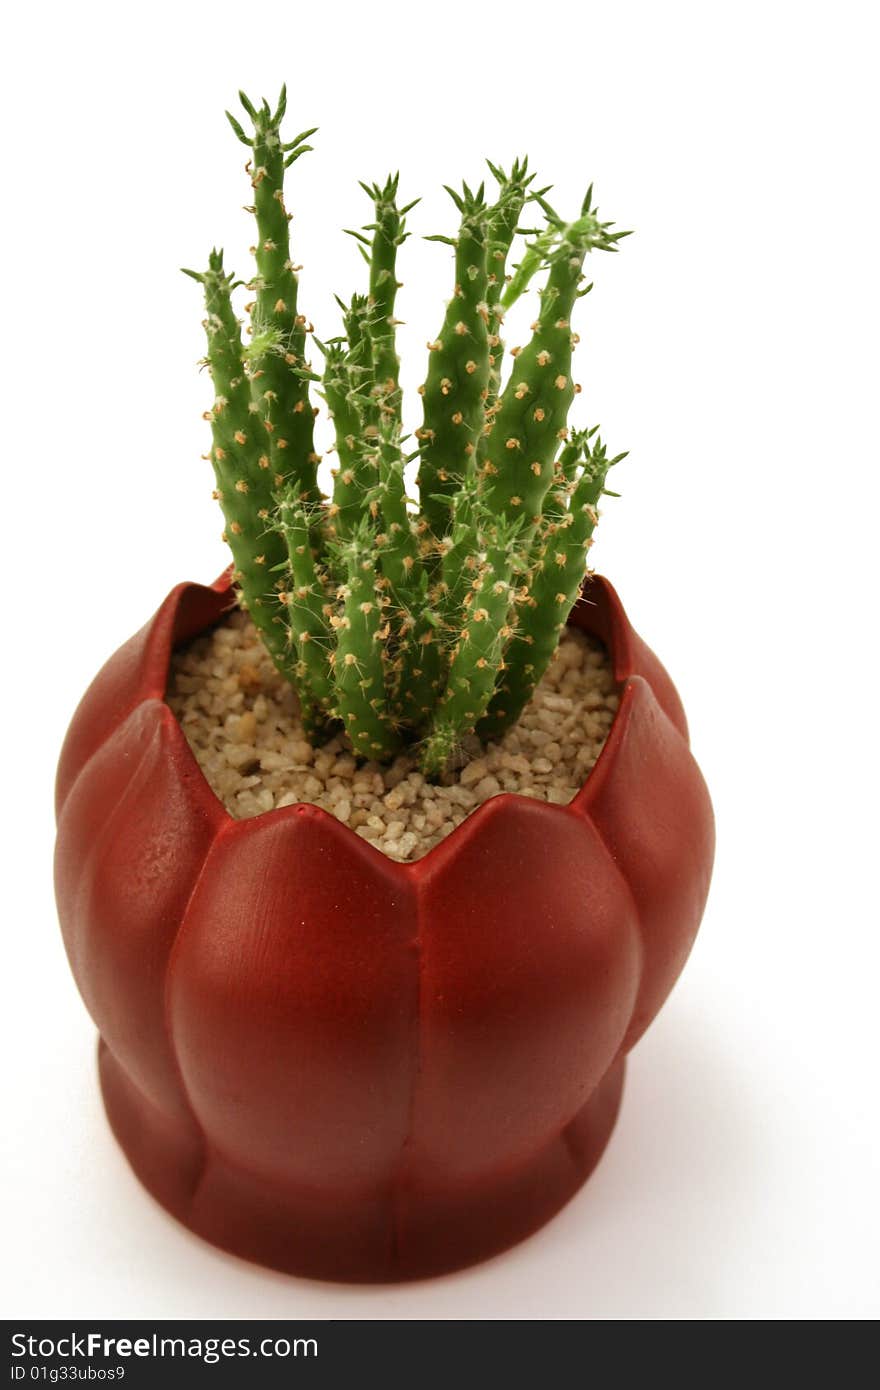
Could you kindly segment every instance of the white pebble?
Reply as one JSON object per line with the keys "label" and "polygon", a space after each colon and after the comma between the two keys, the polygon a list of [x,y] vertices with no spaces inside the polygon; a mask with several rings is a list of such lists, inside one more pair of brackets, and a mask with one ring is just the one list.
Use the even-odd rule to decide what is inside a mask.
{"label": "white pebble", "polygon": [[460,781],[461,785],[468,787],[479,783],[486,775],[488,771],[487,763],[485,759],[479,758],[464,766],[460,774]]}
{"label": "white pebble", "polygon": [[497,794],[501,791],[501,787],[496,777],[490,775],[482,778],[475,788],[476,794],[480,801],[484,801]]}

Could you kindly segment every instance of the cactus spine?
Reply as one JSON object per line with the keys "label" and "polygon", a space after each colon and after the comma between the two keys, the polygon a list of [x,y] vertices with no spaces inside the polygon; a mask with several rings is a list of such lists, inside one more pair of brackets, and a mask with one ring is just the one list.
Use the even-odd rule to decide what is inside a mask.
{"label": "cactus spine", "polygon": [[[205,272],[189,272],[204,288],[209,367],[214,385],[211,457],[238,589],[281,673],[298,689],[305,725],[315,738],[341,724],[357,756],[382,762],[415,745],[426,775],[441,776],[467,736],[498,738],[518,717],[553,655],[562,625],[579,592],[608,470],[614,463],[593,431],[569,431],[568,413],[577,389],[572,381],[573,311],[583,294],[583,260],[593,250],[615,250],[622,234],[599,220],[589,191],[576,220],[566,224],[532,186],[525,159],[510,172],[489,164],[499,187],[495,203],[487,204],[484,188],[448,190],[460,215],[457,235],[428,238],[451,245],[455,258],[454,286],[439,335],[430,345],[421,424],[409,445],[404,431],[396,338],[397,260],[412,203],[398,206],[398,177],[362,186],[373,203],[374,219],[354,235],[369,268],[367,290],[342,303],[342,333],[322,342],[300,312],[284,194],[284,171],[309,148],[310,129],[286,143],[280,133],[287,100],[283,91],[275,109],[240,96],[254,133],[229,116],[235,135],[247,145],[257,236],[247,347],[231,300],[237,283],[214,251]],[[501,374],[503,312],[543,273],[538,316],[505,385]],[[334,437],[333,495],[319,491],[311,385],[327,404]],[[543,211],[547,226],[530,234],[518,226],[527,202]],[[507,262],[518,234],[531,237],[511,275]],[[418,499],[407,496],[407,468],[418,458]],[[324,361],[317,372],[306,355],[308,332]]]}

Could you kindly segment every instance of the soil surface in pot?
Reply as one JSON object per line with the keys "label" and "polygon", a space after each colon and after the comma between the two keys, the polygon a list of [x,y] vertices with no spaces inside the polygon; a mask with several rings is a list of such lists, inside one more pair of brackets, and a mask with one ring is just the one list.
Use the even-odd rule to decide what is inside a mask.
{"label": "soil surface in pot", "polygon": [[598,641],[566,628],[552,663],[520,719],[499,743],[483,746],[475,739],[465,740],[459,767],[439,785],[428,784],[418,771],[414,757],[400,756],[387,768],[374,763],[356,764],[341,735],[314,749],[304,734],[294,691],[276,672],[247,614],[235,612],[213,630],[174,654],[167,699],[211,788],[234,818],[250,817],[301,801],[320,806],[396,861],[413,861],[426,854],[482,803],[503,791],[564,805],[576,795],[599,756],[618,706],[617,688],[605,649]]}

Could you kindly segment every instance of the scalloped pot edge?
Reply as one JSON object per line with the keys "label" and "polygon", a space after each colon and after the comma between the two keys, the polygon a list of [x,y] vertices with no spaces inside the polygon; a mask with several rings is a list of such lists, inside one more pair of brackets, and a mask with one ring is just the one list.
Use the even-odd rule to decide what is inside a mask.
{"label": "scalloped pot edge", "polygon": [[660,1008],[687,958],[705,905],[714,852],[713,816],[705,785],[688,748],[685,713],[666,671],[633,630],[610,583],[595,577],[568,621],[606,642],[621,689],[620,706],[598,763],[570,806],[556,806],[504,793],[483,804],[422,860],[396,864],[320,808],[300,804],[236,822],[213,795],[164,699],[172,649],[218,622],[235,604],[226,575],[213,586],[179,585],[148,624],[109,660],[80,703],[65,741],[58,771],[56,889],[64,940],[76,982],[101,1035],[98,1063],[109,1120],[135,1171],[153,1195],[192,1230],[239,1255],[289,1272],[345,1280],[393,1280],[438,1273],[483,1259],[537,1229],[569,1199],[598,1161],[617,1118],[625,1056]]}

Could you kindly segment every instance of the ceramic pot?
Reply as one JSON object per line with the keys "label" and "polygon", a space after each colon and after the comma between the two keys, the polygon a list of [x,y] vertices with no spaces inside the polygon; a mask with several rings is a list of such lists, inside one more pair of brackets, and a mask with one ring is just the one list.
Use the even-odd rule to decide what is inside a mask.
{"label": "ceramic pot", "polygon": [[611,585],[596,577],[569,622],[606,642],[621,690],[620,706],[598,763],[574,801],[564,808],[504,793],[481,806],[441,844],[412,865],[394,863],[318,807],[295,805],[236,822],[214,797],[164,699],[172,649],[215,624],[235,603],[227,583],[177,586],[146,626],[111,658],[84,696],[67,735],[58,772],[57,896],[64,939],[77,985],[100,1032],[99,1073],[109,1121],[138,1178],[165,1207],[199,1235],[246,1258],[298,1274],[341,1280],[393,1280],[438,1273],[482,1259],[533,1232],[569,1199],[596,1165],[616,1121],[627,1053],[654,1017],[685,963],[703,911],[713,858],[713,818],[705,784],[690,753],[682,705],[663,667],[634,632]]}

